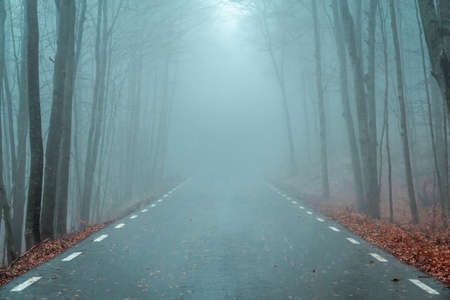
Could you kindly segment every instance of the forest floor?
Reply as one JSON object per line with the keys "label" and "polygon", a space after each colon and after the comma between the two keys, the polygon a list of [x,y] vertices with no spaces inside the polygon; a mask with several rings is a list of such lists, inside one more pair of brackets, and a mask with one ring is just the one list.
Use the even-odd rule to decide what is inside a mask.
{"label": "forest floor", "polygon": [[97,224],[88,224],[84,229],[67,234],[60,238],[54,239],[47,239],[36,245],[23,254],[14,262],[8,266],[0,267],[0,286],[4,285],[15,278],[40,265],[60,254],[69,248],[80,242],[106,226],[138,209],[143,205],[155,200],[172,186],[173,186],[181,180],[179,179],[173,179],[164,183],[147,198],[147,200],[142,201],[131,201],[117,209],[112,217],[110,217],[108,221]]}
{"label": "forest floor", "polygon": [[92,234],[103,228],[111,222],[107,222],[101,224],[91,225],[82,230],[69,234],[57,239],[52,240],[48,239],[36,245],[22,255],[12,265],[0,269],[0,286],[6,283],[32,269],[53,258],[64,251],[88,237]]}
{"label": "forest floor", "polygon": [[337,222],[365,240],[376,245],[390,253],[402,262],[409,264],[426,273],[442,281],[450,288],[450,225],[445,228],[439,222],[439,208],[435,206],[424,206],[419,203],[420,223],[416,225],[411,224],[407,198],[398,186],[394,193],[394,222],[390,222],[387,201],[383,201],[383,194],[382,192],[381,215],[381,220],[372,219],[356,212],[353,196],[348,194],[353,190],[347,185],[336,182],[331,184],[332,198],[328,201],[323,200],[319,192],[319,185],[303,182],[295,178],[274,181],[277,185],[288,193],[299,197],[312,207],[328,217]]}

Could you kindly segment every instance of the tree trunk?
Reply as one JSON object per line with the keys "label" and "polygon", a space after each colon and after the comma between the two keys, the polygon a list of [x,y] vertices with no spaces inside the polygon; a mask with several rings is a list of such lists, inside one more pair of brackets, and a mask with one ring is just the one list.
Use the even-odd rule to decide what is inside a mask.
{"label": "tree trunk", "polygon": [[364,78],[361,58],[358,54],[357,45],[355,38],[355,32],[353,20],[349,10],[348,4],[347,0],[339,1],[342,16],[343,28],[345,29],[348,53],[351,61],[353,76],[353,84],[357,111],[359,132],[359,140],[362,162],[363,164],[362,169],[364,172],[364,180],[365,200],[363,212],[367,213],[370,215],[374,214],[375,216],[378,214],[368,210],[368,203],[372,201],[373,193],[370,192],[371,187],[371,183],[376,182],[377,178],[373,179],[373,170],[369,170],[369,154],[370,156],[369,141],[368,116],[366,98],[364,87],[363,78]]}
{"label": "tree trunk", "polygon": [[430,130],[431,144],[432,151],[433,155],[433,160],[439,194],[439,200],[441,207],[441,217],[443,222],[446,222],[447,219],[445,207],[446,205],[446,198],[442,183],[442,178],[441,173],[439,167],[438,156],[436,148],[436,140],[434,127],[433,122],[432,110],[431,101],[430,90],[426,68],[425,53],[423,42],[423,32],[420,19],[418,5],[416,0],[415,2],[417,25],[418,23],[420,46],[420,50],[422,62],[422,67],[424,79],[425,87],[426,98],[428,113],[428,122]]}
{"label": "tree trunk", "polygon": [[105,93],[105,83],[107,59],[107,42],[108,38],[107,27],[107,1],[103,0],[99,0],[98,5],[95,50],[95,62],[96,66],[94,88],[94,95],[91,116],[91,122],[89,132],[86,159],[82,201],[81,210],[81,219],[86,225],[90,218],[91,202],[93,189],[94,173],[97,165],[101,128],[103,126]]}
{"label": "tree trunk", "polygon": [[450,62],[448,58],[448,54],[450,50],[450,1],[441,1],[435,2],[435,0],[418,0],[418,3],[427,47],[432,69],[432,74],[437,81],[446,103],[446,107],[444,109],[450,118]]}
{"label": "tree trunk", "polygon": [[[45,157],[45,173],[44,188],[42,210],[42,230],[41,234],[43,239],[53,237],[55,233],[55,222],[57,187],[57,182],[62,142],[67,131],[67,119],[71,117],[72,91],[73,51],[74,17],[74,4],[73,0],[57,1],[59,18],[57,45],[54,68],[53,81],[53,99],[50,120]],[[64,205],[67,199],[62,198],[58,198],[59,205]],[[66,105],[70,111],[70,116],[64,114]],[[66,91],[68,84],[71,91]],[[70,130],[68,137],[70,140]]]}
{"label": "tree trunk", "polygon": [[340,19],[338,7],[336,1],[332,1],[332,6],[334,23],[336,46],[339,63],[339,69],[340,87],[343,110],[343,115],[346,125],[348,139],[352,163],[353,177],[358,210],[363,212],[365,203],[364,194],[363,181],[360,160],[353,119],[351,112],[350,101],[349,102],[348,78],[347,63],[344,45],[344,38],[341,19]]}
{"label": "tree trunk", "polygon": [[[392,192],[392,166],[390,146],[390,138],[389,115],[389,81],[389,66],[387,42],[385,27],[385,20],[382,16],[382,12],[379,13],[380,19],[380,24],[381,34],[383,45],[384,72],[385,81],[384,94],[384,119],[383,121],[385,133],[386,147],[386,151],[388,170],[388,192],[389,214],[389,219],[392,223],[394,219],[393,205]],[[382,171],[380,167],[380,178],[379,182],[381,188],[381,179]],[[380,159],[380,166],[382,163],[382,159]],[[382,153],[382,149],[380,147],[380,153]]]}
{"label": "tree trunk", "polygon": [[0,213],[0,223],[3,216],[5,227],[6,250],[7,249],[8,262],[13,261],[18,255],[15,248],[10,218],[9,204],[4,184],[4,171],[5,167],[3,163],[3,139],[1,135],[3,131],[2,124],[3,115],[2,111],[4,88],[6,64],[5,55],[5,23],[6,19],[5,0],[0,0],[0,206],[1,204]]}
{"label": "tree trunk", "polygon": [[370,0],[369,16],[368,23],[368,40],[367,44],[368,48],[368,55],[367,90],[367,99],[368,103],[367,107],[368,115],[368,128],[369,132],[368,141],[368,172],[370,176],[368,176],[367,188],[368,198],[369,199],[368,206],[369,215],[376,218],[380,218],[380,201],[378,175],[377,152],[377,131],[376,112],[375,89],[375,51],[376,47],[375,43],[376,21],[376,15],[378,4],[378,0]]}
{"label": "tree trunk", "polygon": [[56,199],[58,199],[56,225],[56,234],[60,236],[66,233],[67,227],[68,188],[69,184],[71,139],[72,137],[72,119],[73,97],[73,93],[75,81],[75,26],[76,6],[75,1],[70,1],[64,0],[63,2],[69,2],[67,22],[69,28],[65,37],[68,49],[66,56],[66,62],[65,71],[66,73],[64,93],[63,120],[62,129],[62,140],[60,146],[60,160],[58,164],[57,176]]}
{"label": "tree trunk", "polygon": [[43,147],[41,122],[39,80],[39,35],[37,5],[37,0],[30,0],[25,1],[26,13],[26,24],[28,32],[27,39],[27,56],[28,78],[28,93],[29,97],[28,102],[30,133],[30,148],[31,152],[30,175],[30,180],[28,192],[28,196],[25,237],[27,249],[28,249],[41,240],[40,233],[40,221],[43,171]]}
{"label": "tree trunk", "polygon": [[315,62],[316,70],[316,84],[318,96],[319,119],[320,129],[320,137],[321,159],[321,167],[322,189],[323,197],[329,200],[330,194],[328,172],[328,164],[327,141],[327,125],[325,111],[325,105],[324,94],[322,84],[322,63],[321,46],[317,6],[316,0],[311,0],[314,25]]}
{"label": "tree trunk", "polygon": [[[29,120],[28,103],[27,52],[26,41],[28,34],[27,26],[24,26],[22,34],[22,41],[20,59],[16,53],[14,29],[11,22],[11,38],[15,59],[17,81],[19,89],[19,101],[18,124],[17,135],[18,139],[17,148],[17,168],[15,171],[15,182],[13,190],[13,233],[15,240],[16,249],[21,253],[23,246],[24,227],[26,194],[26,168],[28,157],[27,158]],[[26,25],[26,14],[24,11],[23,20]],[[10,9],[10,16],[12,19],[12,13]]]}
{"label": "tree trunk", "polygon": [[398,96],[400,111],[401,134],[405,167],[405,172],[407,184],[410,208],[413,223],[417,224],[419,220],[415,196],[411,165],[410,153],[408,137],[406,106],[404,96],[403,71],[401,61],[399,40],[398,33],[395,8],[393,0],[389,0],[393,40],[395,52],[396,71]]}

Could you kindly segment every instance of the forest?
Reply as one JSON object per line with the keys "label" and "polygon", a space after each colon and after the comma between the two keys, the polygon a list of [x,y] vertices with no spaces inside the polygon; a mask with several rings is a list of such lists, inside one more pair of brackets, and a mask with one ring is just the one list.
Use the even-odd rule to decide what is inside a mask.
{"label": "forest", "polygon": [[[42,242],[61,238],[122,217],[131,210],[159,197],[165,190],[196,174],[261,177],[303,198],[315,208],[344,223],[355,233],[382,236],[374,242],[381,245],[396,229],[421,238],[421,244],[405,251],[412,256],[404,260],[417,266],[421,247],[441,247],[432,255],[443,258],[429,268],[437,268],[438,278],[450,284],[450,225],[449,146],[450,87],[450,1],[438,0],[96,0],[0,0],[0,260],[6,271],[25,253]],[[375,233],[376,224],[384,224],[386,231]]]}

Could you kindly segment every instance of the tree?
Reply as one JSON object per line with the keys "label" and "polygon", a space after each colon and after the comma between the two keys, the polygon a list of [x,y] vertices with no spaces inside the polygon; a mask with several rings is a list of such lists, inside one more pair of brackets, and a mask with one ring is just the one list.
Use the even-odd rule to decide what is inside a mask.
{"label": "tree", "polygon": [[[3,217],[5,228],[5,235],[7,243],[6,247],[8,256],[8,261],[10,262],[14,260],[18,255],[15,248],[15,244],[13,238],[12,228],[10,216],[9,204],[6,191],[4,184],[3,142],[3,138],[0,134],[0,218]],[[3,115],[1,112],[2,104],[4,97],[4,84],[6,66],[5,59],[5,25],[6,17],[5,2],[4,0],[0,0],[0,133],[3,133],[2,122]]]}
{"label": "tree", "polygon": [[28,33],[26,42],[27,52],[28,88],[29,134],[31,158],[30,169],[30,179],[28,193],[28,197],[26,221],[25,236],[27,249],[41,241],[40,232],[41,196],[42,192],[43,172],[43,147],[41,121],[40,96],[39,75],[39,34],[37,4],[37,0],[25,1],[26,19],[26,24]]}
{"label": "tree", "polygon": [[316,75],[316,83],[318,98],[319,116],[320,134],[321,156],[321,168],[322,186],[322,190],[324,198],[329,199],[330,195],[328,172],[327,135],[327,126],[325,110],[324,91],[322,84],[322,58],[319,25],[317,10],[317,5],[316,0],[311,0],[314,26],[314,37],[315,53]]}
{"label": "tree", "polygon": [[446,101],[447,107],[447,112],[450,118],[450,62],[448,57],[450,49],[450,1],[418,0],[423,29],[428,50],[429,59],[431,63],[432,73],[437,82]]}
{"label": "tree", "polygon": [[[71,116],[73,81],[74,39],[75,13],[75,4],[73,0],[56,1],[59,17],[57,45],[54,68],[53,79],[53,99],[50,119],[50,123],[45,156],[45,175],[43,199],[42,214],[42,238],[54,237],[54,228],[56,208],[57,185],[58,171],[62,170],[59,165],[61,161],[61,154],[62,142],[67,134],[70,140],[70,131],[67,133],[67,122],[71,120]],[[58,204],[63,209],[68,206],[66,197],[61,197]]]}
{"label": "tree", "polygon": [[365,197],[364,193],[363,178],[361,168],[360,156],[356,139],[355,127],[354,124],[351,109],[349,98],[350,98],[348,87],[348,79],[347,62],[345,50],[343,29],[340,15],[339,14],[338,5],[336,1],[332,1],[332,7],[334,24],[336,47],[339,65],[339,74],[341,98],[343,110],[343,114],[346,124],[347,134],[350,150],[352,164],[353,178],[355,186],[357,203],[357,207],[360,212],[364,210]]}
{"label": "tree", "polygon": [[410,209],[413,223],[417,224],[419,220],[415,195],[412,172],[410,154],[407,123],[406,108],[404,93],[403,70],[400,51],[399,37],[398,32],[395,7],[393,0],[389,0],[389,7],[391,19],[392,36],[394,45],[396,68],[397,88],[400,111],[400,117],[401,133],[403,154],[404,158],[405,170],[407,185]]}
{"label": "tree", "polygon": [[350,13],[347,0],[339,1],[341,14],[348,54],[350,58],[353,76],[353,87],[354,89],[358,120],[359,136],[359,140],[362,162],[362,168],[364,172],[364,180],[365,200],[363,212],[367,213],[373,217],[379,217],[379,206],[372,204],[369,206],[369,202],[376,201],[374,189],[378,189],[376,170],[377,165],[374,170],[370,168],[371,164],[371,153],[369,136],[367,99],[363,81],[364,77],[362,60],[361,56],[358,52],[357,41],[355,32],[355,28],[352,15]]}

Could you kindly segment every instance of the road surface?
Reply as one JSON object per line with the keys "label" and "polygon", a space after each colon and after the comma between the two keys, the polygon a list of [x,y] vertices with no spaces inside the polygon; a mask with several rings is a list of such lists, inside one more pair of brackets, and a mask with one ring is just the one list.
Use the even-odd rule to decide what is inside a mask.
{"label": "road surface", "polygon": [[98,232],[50,261],[19,277],[0,288],[0,299],[260,299],[450,299],[450,294],[444,285],[411,267],[401,263],[382,250],[363,241],[340,226],[307,207],[300,199],[296,199],[266,184],[259,182],[234,183],[230,180],[207,181],[193,178],[181,185],[157,201]]}

